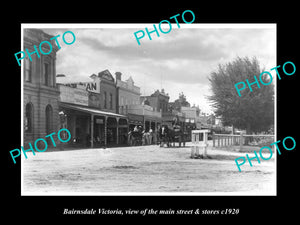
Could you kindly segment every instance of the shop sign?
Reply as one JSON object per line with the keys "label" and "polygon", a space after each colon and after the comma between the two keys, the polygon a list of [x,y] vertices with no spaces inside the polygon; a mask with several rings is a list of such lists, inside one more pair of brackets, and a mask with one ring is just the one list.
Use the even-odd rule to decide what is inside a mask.
{"label": "shop sign", "polygon": [[100,82],[80,82],[76,83],[69,83],[65,85],[75,88],[83,88],[87,91],[96,93],[100,93]]}
{"label": "shop sign", "polygon": [[88,106],[88,93],[86,90],[77,88],[74,88],[62,85],[59,85],[60,95],[60,101],[63,102],[71,103],[76,104]]}

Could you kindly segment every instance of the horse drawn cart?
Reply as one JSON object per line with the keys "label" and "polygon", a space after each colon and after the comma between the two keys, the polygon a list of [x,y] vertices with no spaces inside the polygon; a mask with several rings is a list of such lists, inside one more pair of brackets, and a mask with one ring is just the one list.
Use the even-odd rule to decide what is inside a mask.
{"label": "horse drawn cart", "polygon": [[184,147],[185,146],[186,136],[186,134],[183,129],[183,126],[180,125],[178,117],[174,117],[171,128],[168,127],[168,125],[164,125],[160,128],[158,132],[159,132],[160,147],[163,147],[166,143],[167,145],[167,147],[175,147],[176,143],[178,143],[178,145],[180,148],[182,143]]}

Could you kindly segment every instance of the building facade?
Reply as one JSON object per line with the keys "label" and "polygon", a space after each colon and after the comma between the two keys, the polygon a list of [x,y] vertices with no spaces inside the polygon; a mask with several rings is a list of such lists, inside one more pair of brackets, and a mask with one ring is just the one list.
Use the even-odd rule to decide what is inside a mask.
{"label": "building facade", "polygon": [[184,113],[185,117],[186,123],[192,129],[201,129],[201,121],[199,116],[200,114],[200,109],[197,107],[183,107],[182,105],[181,110],[181,112]]}
{"label": "building facade", "polygon": [[[133,123],[129,123],[129,130],[133,130],[134,126],[139,125],[141,125],[145,131],[146,132],[148,132],[151,128],[153,132],[157,131],[157,129],[161,124],[162,115],[161,112],[155,111],[154,108],[148,105],[144,104],[140,104],[138,105],[129,105],[128,109],[128,113],[127,115],[129,119],[129,121],[134,121]],[[142,116],[142,124],[136,123],[133,119],[137,117],[135,116]]]}
{"label": "building facade", "polygon": [[117,97],[118,113],[123,114],[127,114],[128,112],[128,107],[131,105],[139,105],[140,103],[140,95],[141,95],[140,91],[140,87],[134,85],[134,82],[131,76],[126,81],[122,81],[121,76],[123,75],[119,72],[116,72],[116,79]]}
{"label": "building facade", "polygon": [[[151,128],[153,132],[157,130],[157,128],[161,123],[161,112],[156,110],[157,108],[157,104],[155,109],[148,104],[144,103],[147,102],[147,99],[140,96],[140,87],[134,85],[134,82],[131,76],[126,81],[122,81],[120,72],[116,72],[116,81],[118,100],[119,109],[119,113],[127,116],[129,122],[128,127],[129,125],[129,130],[133,130],[136,125],[142,127],[145,132],[148,132]],[[144,99],[144,101],[140,101]]]}
{"label": "building facade", "polygon": [[[39,54],[40,57],[35,53],[31,55],[32,61],[27,57],[22,61],[23,65],[23,111],[24,125],[23,123],[24,131],[24,143],[31,142],[38,138],[43,138],[50,133],[57,132],[60,128],[58,109],[59,90],[56,86],[56,55],[58,48],[54,40],[50,40],[53,36],[47,34],[41,30],[37,29],[24,29],[23,36],[24,50],[27,49],[31,53],[35,51],[34,46],[38,46],[43,41],[48,40],[52,45],[52,51],[49,55]],[[43,45],[42,48],[43,52],[49,52],[50,50],[49,45]]]}
{"label": "building facade", "polygon": [[[71,132],[72,144],[78,144],[78,147],[93,147],[120,144],[126,144],[128,131],[133,129],[136,126],[142,126],[146,132],[151,129],[155,132],[161,124],[165,124],[170,125],[175,115],[185,128],[186,116],[189,120],[189,123],[194,122],[194,109],[184,109],[180,112],[168,109],[169,95],[162,89],[161,91],[157,90],[149,96],[141,96],[140,87],[136,86],[132,78],[122,81],[121,72],[116,73],[116,80],[108,70],[105,70],[90,76],[91,82],[68,83],[62,84],[56,84],[56,55],[58,48],[54,40],[50,40],[53,36],[47,34],[41,30],[37,29],[24,29],[24,49],[28,49],[31,54],[31,60],[27,57],[22,61],[23,77],[23,99],[24,143],[32,142],[38,138],[42,138],[62,128],[66,128]],[[34,53],[36,49],[34,47],[46,40],[52,43],[52,52],[46,55]],[[43,52],[50,52],[49,45],[42,45]],[[51,147],[51,139],[46,139]],[[193,111],[191,116],[188,110]],[[55,135],[53,139],[58,139]]]}
{"label": "building facade", "polygon": [[163,88],[161,91],[157,90],[152,94],[149,96],[141,96],[141,102],[146,105],[148,105],[152,107],[154,112],[155,111],[161,113],[161,118],[159,124],[159,125],[164,124],[168,125],[168,126],[172,125],[170,121],[169,123],[170,115],[172,116],[172,112],[171,114],[168,109],[169,98],[170,98],[168,94],[166,94]]}
{"label": "building facade", "polygon": [[[125,144],[127,143],[128,123],[127,117],[116,113],[117,109],[117,93],[115,80],[108,69],[98,73],[98,75],[94,74],[89,77],[93,80],[90,82],[86,82],[70,83],[64,84],[75,90],[71,91],[73,97],[69,99],[65,97],[60,99],[60,108],[66,116],[67,126],[74,138],[74,145],[80,147],[99,147],[111,145]],[[60,90],[65,90],[65,87],[60,87]],[[65,95],[61,91],[61,97]]]}
{"label": "building facade", "polygon": [[157,90],[152,94],[149,96],[141,96],[140,100],[142,104],[145,100],[149,103],[150,106],[154,108],[155,111],[159,111],[162,112],[162,115],[168,112],[169,95],[166,93],[165,92],[163,88],[161,91]]}
{"label": "building facade", "polygon": [[100,88],[100,92],[99,99],[98,98],[99,103],[97,108],[102,110],[103,111],[115,113],[117,112],[117,92],[115,80],[111,73],[110,74],[109,70],[106,70],[99,72],[98,75],[93,74],[90,77],[94,82],[99,83]]}

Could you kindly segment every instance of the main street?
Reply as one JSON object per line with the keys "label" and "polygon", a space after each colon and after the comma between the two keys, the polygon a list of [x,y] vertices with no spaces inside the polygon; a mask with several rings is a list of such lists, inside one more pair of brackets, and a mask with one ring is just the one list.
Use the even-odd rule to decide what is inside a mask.
{"label": "main street", "polygon": [[234,159],[245,154],[231,149],[227,150],[213,149],[211,142],[208,151],[209,159],[190,159],[191,143],[187,143],[187,147],[161,148],[157,145],[98,149],[90,149],[42,152],[35,155],[28,155],[28,160],[22,157],[23,189],[23,194],[30,195],[74,195],[78,194],[91,195],[116,194],[140,194],[144,195],[153,194],[219,194],[223,195],[230,194],[267,194],[275,194],[275,158],[259,163],[253,160],[253,168],[245,164],[241,173],[237,169]]}

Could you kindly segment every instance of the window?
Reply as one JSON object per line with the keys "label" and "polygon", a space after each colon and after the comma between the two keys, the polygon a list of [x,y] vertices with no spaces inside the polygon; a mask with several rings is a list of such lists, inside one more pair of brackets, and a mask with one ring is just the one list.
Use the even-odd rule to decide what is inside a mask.
{"label": "window", "polygon": [[119,105],[122,105],[120,106],[124,105],[124,97],[122,96],[120,97],[120,101]]}
{"label": "window", "polygon": [[108,93],[104,92],[104,109],[108,108],[107,107],[107,94]]}
{"label": "window", "polygon": [[48,63],[44,63],[44,69],[43,67],[44,77],[44,84],[47,86],[49,86],[49,64]]}
{"label": "window", "polygon": [[52,119],[53,115],[53,111],[51,105],[47,105],[46,108],[45,112],[46,120],[46,132],[47,134],[51,133],[52,129],[53,117]]}
{"label": "window", "polygon": [[25,114],[24,127],[25,132],[30,133],[34,132],[33,131],[33,105],[31,103],[27,103],[29,104],[26,104]]}
{"label": "window", "polygon": [[113,96],[111,92],[110,94],[110,100],[109,98],[110,109],[113,109],[113,103],[112,105],[113,100]]}
{"label": "window", "polygon": [[25,59],[25,81],[30,82],[32,81],[32,63],[27,56]]}

